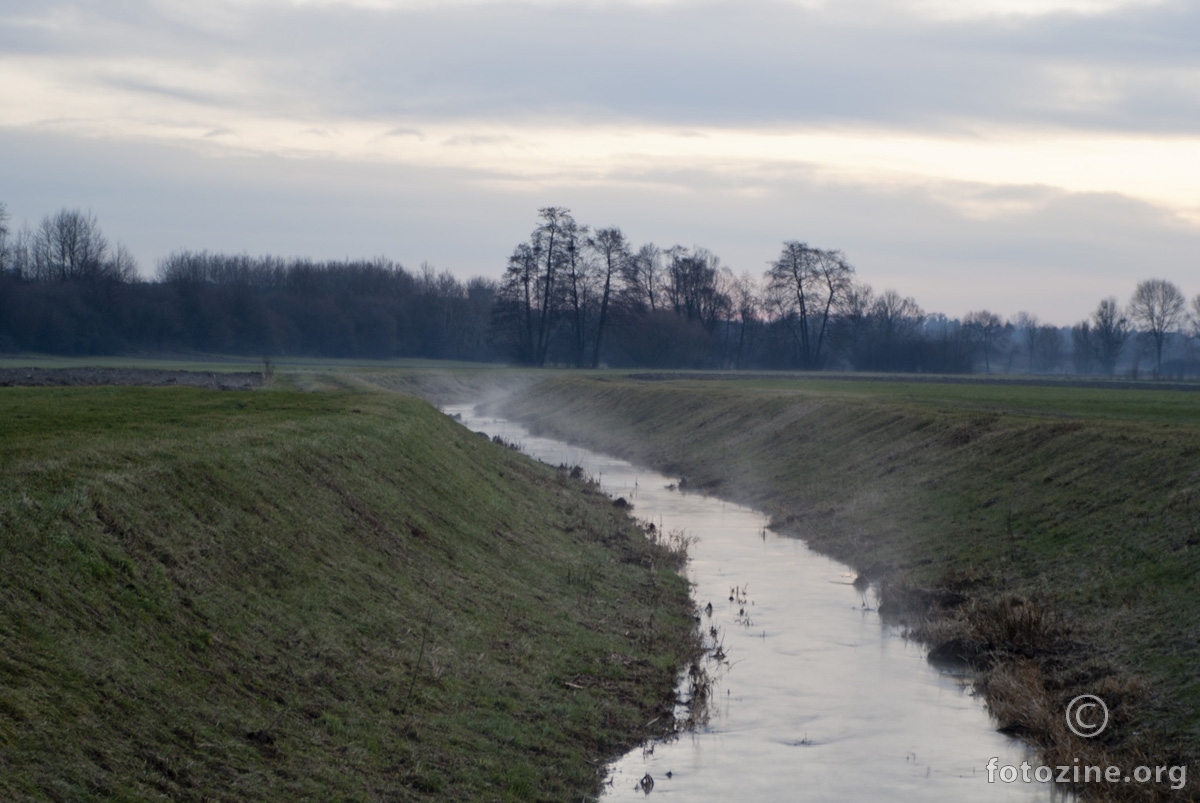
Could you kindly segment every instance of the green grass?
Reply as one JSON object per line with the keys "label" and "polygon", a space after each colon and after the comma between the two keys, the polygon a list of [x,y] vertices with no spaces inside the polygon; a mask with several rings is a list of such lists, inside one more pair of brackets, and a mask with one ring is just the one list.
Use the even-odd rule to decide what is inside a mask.
{"label": "green grass", "polygon": [[[169,354],[146,356],[84,356],[77,357],[28,353],[0,355],[0,369],[34,367],[50,369],[57,368],[109,368],[179,370],[218,372],[247,371],[261,371],[264,365],[264,358],[238,355],[198,354]],[[365,359],[272,356],[275,367],[292,372],[346,370],[356,371],[403,370],[496,370],[499,366],[446,360],[430,360],[414,358]]]}
{"label": "green grass", "polygon": [[788,379],[629,379],[610,375],[596,378],[558,377],[527,388],[507,404],[508,413],[532,421],[548,432],[591,444],[686,478],[687,485],[754,505],[771,513],[780,528],[896,587],[948,590],[981,600],[1011,593],[1034,599],[1062,625],[1054,648],[1036,656],[1052,699],[1110,678],[1139,679],[1146,689],[1113,734],[1115,744],[1197,758],[1200,749],[1200,555],[1200,394],[1155,390]]}
{"label": "green grass", "polygon": [[[1134,387],[1104,387],[1105,381],[1097,381],[1093,387],[1075,387],[1060,379],[1037,380],[1039,384],[1022,384],[1032,378],[1021,377],[988,379],[984,377],[930,379],[926,381],[909,381],[895,376],[874,381],[865,377],[849,380],[809,375],[778,376],[767,378],[735,379],[729,374],[716,374],[711,380],[673,379],[666,373],[664,377],[674,387],[687,387],[706,392],[735,390],[740,393],[757,393],[769,396],[793,395],[880,401],[924,406],[936,409],[987,412],[999,414],[1080,418],[1112,418],[1134,421],[1149,421],[1200,426],[1200,384],[1193,390],[1156,389],[1151,381]],[[621,380],[625,375],[615,373],[611,378]]]}
{"label": "green grass", "polygon": [[596,791],[602,762],[637,741],[672,698],[676,669],[694,647],[686,582],[667,567],[672,561],[593,489],[471,433],[415,399],[379,392],[300,393],[281,381],[273,389],[234,393],[182,388],[0,388],[0,736],[0,800],[566,800]]}

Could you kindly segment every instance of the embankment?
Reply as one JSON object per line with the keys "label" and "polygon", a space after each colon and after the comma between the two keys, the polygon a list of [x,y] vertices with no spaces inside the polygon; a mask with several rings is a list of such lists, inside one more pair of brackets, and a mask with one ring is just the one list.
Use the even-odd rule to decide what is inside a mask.
{"label": "embankment", "polygon": [[[1081,759],[1125,765],[1191,763],[1189,794],[1194,794],[1200,724],[1200,420],[1188,398],[1168,409],[1163,395],[1140,401],[1121,390],[951,387],[908,397],[903,387],[829,386],[797,380],[762,383],[695,379],[643,381],[613,377],[557,377],[529,387],[506,402],[504,412],[555,436],[576,440],[679,476],[681,487],[745,502],[771,513],[779,529],[801,536],[813,547],[846,561],[882,586],[884,601],[947,659],[970,662],[980,670],[980,685],[1002,729],[1038,743],[1051,763]],[[1102,737],[1084,742],[1067,731],[1062,714],[1068,700],[1083,692],[1101,694],[1112,710],[1112,722]],[[1088,794],[1115,799],[1153,798],[1165,789],[1118,785],[1090,788]]]}
{"label": "embankment", "polygon": [[598,789],[603,763],[668,721],[678,667],[696,647],[686,584],[671,568],[679,558],[656,544],[593,488],[467,431],[419,400],[377,392],[298,393],[280,382],[253,392],[219,392],[190,388],[7,388],[0,392],[0,747],[0,799],[10,801],[477,800],[575,800]]}

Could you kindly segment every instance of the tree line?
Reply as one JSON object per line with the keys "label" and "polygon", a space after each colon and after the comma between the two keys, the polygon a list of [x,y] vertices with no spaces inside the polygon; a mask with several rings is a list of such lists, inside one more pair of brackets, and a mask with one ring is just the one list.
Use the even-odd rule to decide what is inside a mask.
{"label": "tree line", "polygon": [[30,351],[61,354],[106,354],[144,352],[185,352],[375,358],[424,357],[435,359],[486,360],[496,356],[489,344],[489,327],[496,282],[478,278],[465,282],[426,266],[413,273],[384,258],[330,262],[178,250],[159,263],[154,281],[141,281],[136,265],[122,248],[110,249],[93,216],[69,209],[45,218],[37,228],[11,234],[0,206],[0,351]]}
{"label": "tree line", "polygon": [[79,354],[180,351],[266,355],[497,360],[536,366],[619,366],[884,371],[939,373],[995,372],[1178,376],[1200,374],[1200,293],[1189,301],[1171,281],[1150,278],[1138,284],[1127,304],[1102,298],[1089,318],[1069,327],[1057,327],[1023,311],[1009,320],[984,309],[957,319],[924,311],[916,300],[894,290],[874,291],[841,251],[789,240],[762,274],[735,273],[707,248],[631,243],[618,227],[594,228],[580,223],[563,207],[543,207],[528,238],[515,246],[499,282],[476,277],[465,282],[425,265],[414,272],[386,259],[329,261],[178,251],[159,262],[154,280],[143,280],[127,248],[110,245],[93,214],[64,209],[14,233],[0,203],[0,350]]}
{"label": "tree line", "polygon": [[1142,281],[1125,307],[1114,298],[1102,299],[1090,318],[1071,327],[1056,327],[1022,311],[1010,321],[988,310],[971,311],[960,320],[925,312],[916,300],[889,289],[879,293],[861,279],[843,252],[788,240],[763,275],[735,274],[708,249],[630,244],[618,227],[595,229],[577,223],[565,207],[546,207],[528,239],[515,247],[497,293],[492,329],[500,349],[523,364],[595,367],[601,364],[676,367],[820,369],[945,373],[990,372],[1116,374],[1119,369],[1134,375],[1147,364],[1154,375],[1200,373],[1200,293],[1188,303],[1179,287],[1161,278]]}

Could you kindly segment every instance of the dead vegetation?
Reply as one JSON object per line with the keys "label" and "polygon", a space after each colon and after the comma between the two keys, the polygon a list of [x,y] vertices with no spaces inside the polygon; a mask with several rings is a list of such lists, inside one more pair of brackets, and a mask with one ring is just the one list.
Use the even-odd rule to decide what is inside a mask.
{"label": "dead vegetation", "polygon": [[[1116,671],[1102,659],[1082,660],[1080,644],[1072,641],[1069,626],[1048,604],[1013,594],[969,597],[952,590],[953,582],[937,590],[914,588],[902,580],[883,583],[881,608],[888,610],[892,622],[904,625],[906,634],[930,646],[929,661],[965,672],[964,680],[985,702],[1001,733],[1027,741],[1037,748],[1040,764],[1050,767],[1120,767],[1121,778],[1130,777],[1135,767],[1187,765],[1187,755],[1163,740],[1135,730],[1135,713],[1149,693],[1145,681]],[[1073,770],[1067,783],[1056,784],[1092,801],[1158,801],[1193,795],[1200,789],[1193,776],[1182,791],[1163,784],[1096,783],[1092,780],[1076,781]],[[1097,695],[1106,703],[1108,722],[1099,738],[1083,738],[1069,728],[1067,715],[1071,701],[1083,694]]]}

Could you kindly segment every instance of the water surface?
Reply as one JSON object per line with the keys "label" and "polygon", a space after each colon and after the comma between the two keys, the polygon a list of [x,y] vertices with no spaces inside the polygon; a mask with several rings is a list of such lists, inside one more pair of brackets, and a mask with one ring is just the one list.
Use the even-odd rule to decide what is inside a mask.
{"label": "water surface", "polygon": [[702,615],[705,634],[714,628],[727,660],[709,663],[715,677],[709,720],[695,731],[633,751],[612,764],[604,800],[644,799],[639,782],[648,773],[654,780],[652,795],[688,801],[948,801],[1045,801],[1063,799],[1047,784],[987,783],[986,763],[995,756],[1001,765],[1032,761],[1028,748],[997,733],[980,700],[965,692],[959,679],[936,670],[925,659],[923,649],[880,620],[872,593],[855,590],[851,569],[807,548],[801,540],[767,532],[765,515],[746,507],[672,488],[676,480],[611,457],[556,440],[533,436],[518,423],[477,415],[469,404],[445,408],[472,430],[501,436],[547,464],[581,465],[612,497],[622,496],[634,504],[633,515],[695,538],[687,571],[699,609],[712,604],[712,616]]}

